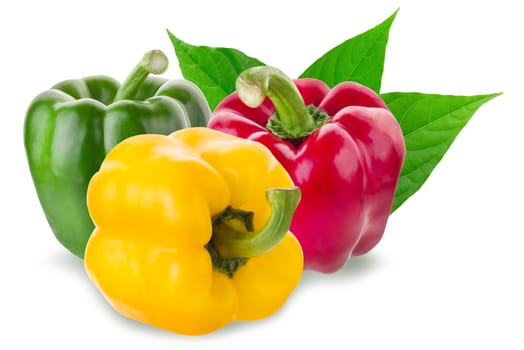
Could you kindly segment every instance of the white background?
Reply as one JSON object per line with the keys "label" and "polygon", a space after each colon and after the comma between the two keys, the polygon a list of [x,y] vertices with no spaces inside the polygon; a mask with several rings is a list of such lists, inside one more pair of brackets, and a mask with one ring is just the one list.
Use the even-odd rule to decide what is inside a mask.
{"label": "white background", "polygon": [[[522,134],[524,128],[522,106],[523,92],[522,16],[513,1],[329,1],[208,1],[103,1],[75,2],[7,0],[0,5],[1,67],[0,94],[2,102],[0,208],[2,222],[0,238],[0,349],[56,348],[79,349],[250,349],[320,347],[327,349],[524,349],[523,227]],[[391,216],[384,239],[369,255],[353,260],[340,271],[329,276],[306,271],[299,286],[279,313],[262,321],[234,324],[207,336],[187,337],[162,331],[121,317],[108,305],[86,277],[81,261],[68,253],[55,240],[45,220],[32,185],[24,153],[22,127],[26,108],[34,96],[61,80],[103,73],[122,80],[147,49],[163,49],[173,61],[165,77],[182,78],[165,28],[187,42],[198,45],[236,47],[270,65],[278,66],[294,78],[326,50],[388,18],[399,6],[400,11],[390,31],[382,91],[411,91],[464,95],[505,92],[478,110],[421,190]]]}

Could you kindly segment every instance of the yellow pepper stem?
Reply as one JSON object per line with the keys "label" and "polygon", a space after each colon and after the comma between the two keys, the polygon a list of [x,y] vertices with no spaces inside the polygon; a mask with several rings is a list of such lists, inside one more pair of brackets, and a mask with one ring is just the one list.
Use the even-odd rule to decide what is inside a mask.
{"label": "yellow pepper stem", "polygon": [[[273,249],[283,238],[289,229],[294,212],[300,199],[300,190],[296,187],[291,188],[277,189],[271,189],[266,192],[266,197],[271,207],[271,215],[264,227],[257,231],[253,231],[252,224],[253,214],[245,211],[228,208],[222,213],[214,217],[213,222],[213,235],[211,243],[213,247],[221,258],[229,259],[242,258],[248,258],[261,255]],[[240,261],[241,265],[246,261]]]}

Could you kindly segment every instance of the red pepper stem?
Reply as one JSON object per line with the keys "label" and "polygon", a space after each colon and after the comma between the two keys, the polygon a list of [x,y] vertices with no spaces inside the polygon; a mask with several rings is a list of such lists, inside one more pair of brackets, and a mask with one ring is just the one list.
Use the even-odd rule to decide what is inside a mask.
{"label": "red pepper stem", "polygon": [[294,212],[300,199],[300,190],[296,187],[292,188],[272,189],[267,191],[266,196],[271,208],[271,214],[267,222],[260,230],[253,232],[248,231],[243,222],[237,218],[226,217],[226,219],[213,223],[213,234],[212,243],[222,258],[248,258],[260,255],[272,250],[275,246],[279,244],[289,229]]}
{"label": "red pepper stem", "polygon": [[150,73],[155,74],[160,74],[165,72],[168,67],[168,59],[162,51],[158,50],[152,50],[147,52],[146,52],[141,60],[138,64],[128,76],[118,90],[114,99],[115,102],[120,100],[131,99],[138,88]]}
{"label": "red pepper stem", "polygon": [[274,67],[262,66],[250,68],[240,74],[236,82],[237,93],[240,99],[248,106],[254,108],[259,106],[263,103],[266,96],[270,98],[274,106],[282,127],[290,138],[297,138],[308,134],[315,129],[314,120],[308,111],[302,98],[297,88],[291,79],[278,69]]}

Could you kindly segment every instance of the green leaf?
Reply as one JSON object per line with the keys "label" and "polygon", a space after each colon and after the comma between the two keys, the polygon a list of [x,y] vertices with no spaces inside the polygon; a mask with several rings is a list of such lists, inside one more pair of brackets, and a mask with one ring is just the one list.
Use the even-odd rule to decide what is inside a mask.
{"label": "green leaf", "polygon": [[328,86],[332,87],[344,81],[354,81],[369,87],[378,93],[380,90],[384,64],[386,48],[390,29],[398,10],[380,24],[369,30],[342,43],[329,51],[317,60],[308,68],[304,72],[300,77],[305,77],[316,78],[324,81]]}
{"label": "green leaf", "polygon": [[395,92],[382,94],[382,97],[399,123],[402,129],[407,150],[406,156],[394,200],[392,211],[396,210],[401,205],[421,187],[435,167],[442,158],[458,134],[479,107],[501,93],[472,96],[460,96],[414,93]]}
{"label": "green leaf", "polygon": [[182,74],[184,78],[193,82],[202,90],[210,106],[211,110],[214,110],[218,103],[231,93],[235,91],[235,85],[236,79],[240,73],[250,67],[264,65],[261,61],[246,55],[238,50],[230,48],[217,48],[205,46],[193,46],[179,39],[168,30],[168,34],[173,44]]}

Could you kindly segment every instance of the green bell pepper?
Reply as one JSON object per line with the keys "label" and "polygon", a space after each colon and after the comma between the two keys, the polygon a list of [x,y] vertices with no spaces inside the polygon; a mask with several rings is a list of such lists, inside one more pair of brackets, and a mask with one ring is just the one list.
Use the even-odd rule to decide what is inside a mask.
{"label": "green bell pepper", "polygon": [[184,80],[167,80],[147,75],[164,73],[169,62],[161,51],[154,50],[147,53],[122,85],[112,78],[104,76],[94,76],[81,79],[64,81],[38,95],[29,106],[24,124],[24,142],[30,170],[39,200],[52,230],[59,242],[75,255],[83,258],[86,244],[94,228],[87,209],[86,200],[87,186],[92,176],[99,168],[106,155],[117,143],[131,136],[146,133],[168,134],[178,129],[194,126],[206,126],[210,116],[209,107],[201,91],[193,84]]}

